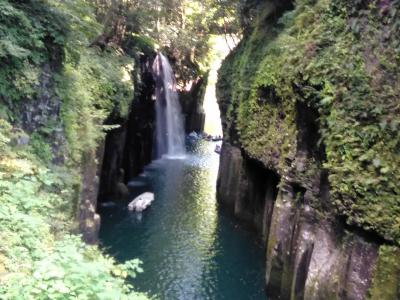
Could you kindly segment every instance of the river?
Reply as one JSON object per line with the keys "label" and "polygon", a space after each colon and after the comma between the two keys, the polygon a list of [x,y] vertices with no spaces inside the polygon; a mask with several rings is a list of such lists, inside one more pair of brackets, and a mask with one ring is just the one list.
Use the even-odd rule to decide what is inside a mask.
{"label": "river", "polygon": [[216,199],[216,183],[220,156],[214,152],[215,143],[203,141],[189,143],[186,159],[174,160],[163,159],[154,162],[145,169],[144,173],[130,183],[132,198],[147,190],[155,193],[155,200],[150,208],[140,215],[129,213],[124,207],[101,208],[102,222],[100,237],[101,243],[105,250],[120,262],[138,257],[143,263],[144,272],[131,281],[136,290],[144,292],[159,299],[175,300],[208,299],[250,300],[265,299],[264,288],[264,251],[257,243],[254,235],[237,225],[232,218],[219,209]]}

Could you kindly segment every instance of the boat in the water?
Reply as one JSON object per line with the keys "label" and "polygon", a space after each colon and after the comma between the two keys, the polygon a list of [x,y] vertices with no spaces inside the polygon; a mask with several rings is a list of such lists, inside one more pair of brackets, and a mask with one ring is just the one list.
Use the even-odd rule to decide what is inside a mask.
{"label": "boat in the water", "polygon": [[135,198],[130,204],[129,202],[128,209],[129,211],[142,212],[148,208],[154,200],[154,194],[150,192],[145,192],[147,193],[144,193]]}
{"label": "boat in the water", "polygon": [[215,152],[219,154],[221,153],[221,146],[220,145],[216,145],[214,152]]}
{"label": "boat in the water", "polygon": [[221,141],[224,139],[220,136],[216,136],[212,138],[212,141],[216,142]]}

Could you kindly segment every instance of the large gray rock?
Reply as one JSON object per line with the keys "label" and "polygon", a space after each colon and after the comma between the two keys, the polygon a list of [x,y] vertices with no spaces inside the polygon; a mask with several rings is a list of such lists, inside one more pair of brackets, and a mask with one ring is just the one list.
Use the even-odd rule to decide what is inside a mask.
{"label": "large gray rock", "polygon": [[241,197],[241,173],[243,166],[242,167],[243,160],[240,149],[233,147],[225,142],[222,146],[220,160],[220,167],[218,177],[217,187],[218,191],[218,195],[220,202],[226,205],[234,210]]}
{"label": "large gray rock", "polygon": [[240,220],[252,225],[265,243],[266,251],[266,286],[268,299],[285,299],[289,300],[300,299],[339,299],[358,300],[367,299],[374,271],[376,267],[379,248],[381,241],[377,241],[365,234],[345,228],[343,224],[322,209],[311,206],[313,196],[318,195],[322,204],[329,201],[329,186],[317,178],[311,182],[297,183],[290,172],[282,176],[264,167],[248,157],[237,147],[224,143],[222,149],[217,189],[218,199],[221,204],[226,207]]}

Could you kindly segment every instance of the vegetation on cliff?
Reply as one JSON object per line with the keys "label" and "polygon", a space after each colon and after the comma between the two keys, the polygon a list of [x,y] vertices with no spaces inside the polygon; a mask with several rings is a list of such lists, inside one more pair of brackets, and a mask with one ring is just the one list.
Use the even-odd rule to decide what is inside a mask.
{"label": "vegetation on cliff", "polygon": [[102,27],[96,20],[92,8],[83,1],[33,1],[1,1],[0,6],[0,61],[2,66],[0,73],[0,221],[2,244],[0,248],[0,294],[2,299],[145,299],[146,297],[133,291],[131,286],[125,284],[125,279],[141,271],[137,261],[129,261],[123,265],[118,265],[110,258],[105,256],[94,246],[87,246],[72,232],[76,232],[76,217],[81,187],[81,165],[86,154],[93,153],[104,134],[102,123],[106,117],[112,114],[126,118],[133,95],[131,73],[133,69],[132,59],[126,56],[117,48],[109,47],[103,51],[89,47],[90,41],[101,33]]}
{"label": "vegetation on cliff", "polygon": [[224,33],[230,39],[230,35],[236,33],[240,30],[236,16],[240,0],[207,0],[203,1],[197,0],[185,1],[169,0],[86,0],[94,5],[96,9],[97,20],[106,26],[103,34],[96,39],[94,43],[99,45],[112,44],[129,44],[133,36],[145,36],[155,41],[172,62],[176,75],[178,84],[182,87],[206,73],[208,68],[209,60],[209,33],[220,34]]}
{"label": "vegetation on cliff", "polygon": [[146,299],[145,296],[132,292],[131,287],[125,284],[125,279],[141,271],[137,260],[128,261],[123,265],[117,265],[112,258],[103,256],[96,246],[86,246],[77,235],[70,235],[75,229],[75,209],[80,183],[78,170],[60,166],[50,165],[37,157],[34,143],[21,144],[25,134],[4,120],[0,120],[0,223],[2,243],[0,247],[0,294],[3,299]]}
{"label": "vegetation on cliff", "polygon": [[[0,137],[0,221],[2,244],[0,248],[0,299],[139,299],[146,297],[133,291],[131,286],[125,284],[125,279],[141,271],[136,260],[119,265],[101,253],[97,247],[84,245],[78,235],[77,215],[87,199],[82,199],[85,189],[90,189],[84,175],[88,168],[95,168],[96,151],[107,131],[117,127],[113,122],[123,122],[128,118],[135,94],[141,88],[140,67],[141,57],[154,55],[157,47],[161,47],[173,60],[182,86],[207,71],[208,33],[214,31],[232,32],[234,8],[225,4],[222,10],[216,1],[67,0],[28,0],[20,1],[2,0],[0,4]],[[87,208],[91,217],[79,221],[89,228],[96,228],[93,203]]]}
{"label": "vegetation on cliff", "polygon": [[[1,117],[39,133],[36,137],[51,136],[61,127],[57,124],[62,122],[68,142],[68,148],[63,150],[63,156],[67,153],[74,158],[75,163],[80,163],[82,153],[94,148],[102,133],[101,126],[103,119],[112,112],[126,117],[133,94],[130,73],[133,69],[131,59],[120,54],[117,49],[110,48],[102,52],[98,49],[88,47],[91,40],[101,33],[102,26],[95,21],[92,9],[83,2],[70,1],[58,2],[28,1],[17,5],[7,1],[1,3],[0,24],[1,39],[0,58],[2,66],[0,73],[0,109]],[[52,110],[60,110],[59,116],[61,120],[52,119],[50,114],[57,116],[58,112]],[[38,147],[38,154],[43,156],[42,149]],[[37,120],[30,120],[33,116]]]}
{"label": "vegetation on cliff", "polygon": [[[301,150],[308,152],[304,171],[297,172],[296,177],[309,179],[321,168],[328,171],[331,190],[331,206],[349,223],[379,234],[383,238],[400,243],[400,192],[399,187],[400,173],[397,167],[400,163],[400,133],[399,78],[400,70],[399,1],[298,0],[292,5],[291,1],[265,1],[253,16],[254,21],[240,44],[225,61],[220,72],[218,87],[219,101],[225,116],[224,123],[225,134],[231,142],[241,144],[249,155],[264,162],[266,166],[284,175]],[[301,141],[301,118],[304,113],[315,117],[317,128],[310,128],[307,134]],[[321,206],[316,196],[313,206]]]}

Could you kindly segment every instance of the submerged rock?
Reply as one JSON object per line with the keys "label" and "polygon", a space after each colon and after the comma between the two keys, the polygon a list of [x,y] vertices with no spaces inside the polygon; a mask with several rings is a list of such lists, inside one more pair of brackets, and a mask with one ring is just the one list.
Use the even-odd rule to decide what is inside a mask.
{"label": "submerged rock", "polygon": [[[129,182],[128,181],[127,187],[130,188],[141,188],[146,186],[147,184],[146,182],[138,180],[134,180]],[[145,177],[144,175],[143,177]]]}
{"label": "submerged rock", "polygon": [[200,138],[198,134],[194,131],[192,132],[188,135],[190,139],[191,138],[196,140]]}
{"label": "submerged rock", "polygon": [[150,192],[146,192],[135,198],[128,206],[128,210],[131,211],[141,212],[147,209],[151,204],[154,200],[154,194]]}
{"label": "submerged rock", "polygon": [[116,206],[116,203],[111,201],[107,202],[104,202],[99,205],[102,207],[107,208],[111,208]]}
{"label": "submerged rock", "polygon": [[122,182],[118,182],[116,188],[116,192],[117,198],[122,200],[126,201],[129,196],[129,190],[127,186]]}

